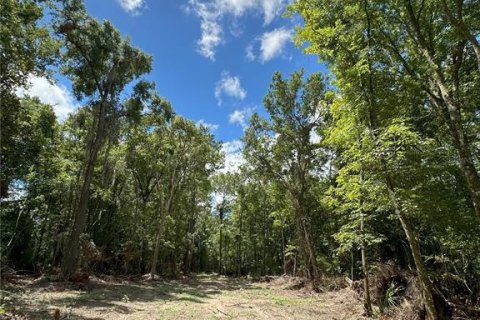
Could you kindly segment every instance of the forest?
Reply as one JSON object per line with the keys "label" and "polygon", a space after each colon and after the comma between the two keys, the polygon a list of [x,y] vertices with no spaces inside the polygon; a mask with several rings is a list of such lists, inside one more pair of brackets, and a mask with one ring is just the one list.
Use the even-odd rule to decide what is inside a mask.
{"label": "forest", "polygon": [[[329,74],[307,73],[301,68],[291,74],[273,73],[269,88],[264,88],[263,111],[253,113],[243,134],[242,162],[237,170],[224,170],[225,150],[210,129],[181,115],[145,76],[152,72],[153,57],[130,43],[111,22],[98,20],[89,15],[82,1],[0,0],[0,90],[1,156],[0,187],[1,211],[0,258],[1,272],[0,319],[63,319],[64,309],[28,310],[19,297],[25,293],[25,279],[41,278],[43,282],[83,291],[91,279],[134,281],[139,293],[143,285],[177,293],[180,287],[198,288],[189,281],[215,281],[260,283],[266,291],[271,281],[297,281],[309,298],[332,293],[336,290],[350,290],[350,300],[358,302],[361,313],[343,319],[480,319],[480,2],[476,0],[294,0],[288,5],[284,19],[301,18],[294,35],[295,46],[329,66]],[[59,75],[69,79],[79,107],[63,121],[59,121],[51,107],[37,98],[17,95],[18,88],[27,86],[30,75],[54,78]],[[219,308],[215,318],[270,319],[296,317],[284,314],[241,316]],[[311,313],[302,319],[341,319]],[[170,319],[167,315],[150,314],[151,319]],[[322,308],[307,299],[314,313]],[[110,319],[79,316],[67,319]],[[289,303],[279,297],[277,307]],[[170,318],[184,319],[177,313]]]}

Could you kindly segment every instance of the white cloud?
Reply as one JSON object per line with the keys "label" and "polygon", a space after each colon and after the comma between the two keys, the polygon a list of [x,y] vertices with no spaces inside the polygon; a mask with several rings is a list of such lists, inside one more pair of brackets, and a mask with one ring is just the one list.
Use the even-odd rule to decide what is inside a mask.
{"label": "white cloud", "polygon": [[215,8],[215,2],[208,3],[197,0],[190,0],[187,8],[187,12],[193,12],[200,18],[201,38],[197,42],[198,47],[197,50],[201,55],[213,61],[215,58],[215,49],[222,41],[223,30],[219,22],[220,13]]}
{"label": "white cloud", "polygon": [[117,1],[123,9],[123,10],[132,15],[138,15],[140,14],[142,9],[146,6],[145,0],[117,0]]}
{"label": "white cloud", "polygon": [[245,124],[245,117],[241,110],[235,110],[234,112],[229,115],[229,122],[233,124],[237,123],[243,127]]}
{"label": "white cloud", "polygon": [[230,76],[229,72],[225,71],[221,75],[221,79],[216,83],[215,92],[215,96],[218,102],[218,106],[222,104],[222,96],[224,95],[233,97],[242,100],[246,97],[247,91],[241,86],[240,79],[236,76]]}
{"label": "white cloud", "polygon": [[197,124],[195,125],[199,126],[203,126],[207,128],[212,132],[218,129],[219,127],[219,125],[217,124],[212,124],[207,122],[202,119],[201,119],[195,123]]}
{"label": "white cloud", "polygon": [[266,62],[278,56],[282,53],[285,46],[292,36],[292,31],[284,28],[277,28],[270,32],[267,32],[262,35],[260,39],[260,59],[262,63]]}
{"label": "white cloud", "polygon": [[280,14],[284,4],[284,1],[280,0],[263,0],[262,3],[263,12],[264,16],[264,24],[266,25],[270,23],[275,17],[276,16]]}
{"label": "white cloud", "polygon": [[238,172],[241,165],[245,163],[242,152],[243,147],[243,143],[239,140],[233,140],[228,142],[223,143],[221,149],[225,156],[224,168],[220,170],[221,173],[234,172]]}
{"label": "white cloud", "polygon": [[251,61],[255,60],[256,56],[253,51],[253,44],[249,44],[246,48],[245,52],[245,56],[247,59],[247,60]]}
{"label": "white cloud", "polygon": [[61,121],[65,120],[68,114],[74,111],[77,107],[71,94],[66,87],[60,84],[53,84],[49,82],[49,80],[43,77],[37,77],[33,76],[29,78],[30,85],[26,88],[21,88],[17,89],[16,94],[21,97],[26,96],[34,96],[39,98],[41,102],[51,105],[58,119]]}
{"label": "white cloud", "polygon": [[[263,15],[264,25],[268,25],[281,11],[285,4],[286,0],[190,0],[186,10],[187,13],[192,12],[200,18],[201,33],[201,37],[197,42],[198,48],[198,52],[205,57],[213,61],[215,58],[215,48],[223,42],[223,34],[222,19],[228,15],[232,16],[236,19],[254,11],[259,12]],[[236,34],[240,31],[236,29]]]}
{"label": "white cloud", "polygon": [[241,127],[246,128],[248,124],[247,123],[247,122],[253,113],[254,108],[243,108],[245,109],[238,110],[234,110],[229,116],[229,123],[236,124],[240,125]]}

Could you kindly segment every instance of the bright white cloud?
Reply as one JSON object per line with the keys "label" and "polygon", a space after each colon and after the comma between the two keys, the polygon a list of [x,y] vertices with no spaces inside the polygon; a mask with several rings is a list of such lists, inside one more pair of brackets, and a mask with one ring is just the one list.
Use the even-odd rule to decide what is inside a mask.
{"label": "bright white cloud", "polygon": [[117,0],[121,7],[128,13],[132,15],[138,15],[140,14],[142,9],[146,6],[145,0]]}
{"label": "bright white cloud", "polygon": [[225,156],[224,168],[220,170],[221,173],[234,172],[238,172],[241,165],[245,163],[242,152],[243,147],[243,143],[239,140],[234,140],[227,142],[223,143],[221,149]]}
{"label": "bright white cloud", "polygon": [[[197,41],[198,51],[201,55],[213,61],[215,58],[215,53],[216,47],[222,43],[224,34],[222,24],[222,20],[225,16],[229,15],[235,18],[239,18],[245,15],[249,12],[259,12],[263,15],[264,25],[268,25],[281,11],[285,4],[286,0],[190,0],[186,10],[187,13],[193,12],[200,19],[201,33],[201,38]],[[237,29],[235,33],[240,32]]]}
{"label": "bright white cloud", "polygon": [[260,61],[263,63],[268,61],[280,55],[283,51],[285,46],[292,36],[292,31],[284,28],[277,28],[270,32],[267,32],[262,35],[260,39]]}
{"label": "bright white cloud", "polygon": [[205,2],[198,0],[190,0],[189,4],[186,8],[186,12],[194,12],[200,19],[201,37],[197,42],[198,47],[197,50],[201,55],[213,61],[215,58],[215,49],[222,41],[223,30],[219,22],[221,13],[215,8],[216,4],[213,2]]}
{"label": "bright white cloud", "polygon": [[219,127],[219,125],[218,124],[214,124],[210,123],[207,122],[202,119],[201,119],[195,124],[198,126],[203,126],[207,128],[212,132],[218,129]]}
{"label": "bright white cloud", "polygon": [[26,96],[38,97],[40,101],[46,104],[52,105],[54,111],[58,119],[61,121],[65,120],[69,113],[73,112],[77,107],[71,94],[66,87],[60,84],[53,84],[47,79],[43,77],[37,77],[33,76],[29,78],[30,85],[26,88],[21,88],[17,89],[16,94],[21,97]]}
{"label": "bright white cloud", "polygon": [[254,109],[252,108],[243,108],[245,109],[234,110],[229,116],[229,123],[236,124],[240,125],[241,127],[246,128],[248,124],[247,122],[253,113]]}
{"label": "bright white cloud", "polygon": [[228,96],[236,98],[242,100],[246,97],[247,91],[241,86],[240,79],[236,76],[232,76],[226,71],[222,72],[220,80],[216,83],[215,92],[215,96],[218,102],[218,106],[222,104],[222,96]]}

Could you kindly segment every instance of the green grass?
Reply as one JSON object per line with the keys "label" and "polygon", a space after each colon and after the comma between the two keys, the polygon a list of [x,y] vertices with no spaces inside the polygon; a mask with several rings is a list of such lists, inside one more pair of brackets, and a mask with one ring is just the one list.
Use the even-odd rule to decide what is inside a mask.
{"label": "green grass", "polygon": [[290,305],[292,301],[290,300],[292,299],[287,299],[286,297],[282,297],[278,296],[279,297],[274,297],[273,300],[276,305],[280,305],[284,306],[286,305]]}

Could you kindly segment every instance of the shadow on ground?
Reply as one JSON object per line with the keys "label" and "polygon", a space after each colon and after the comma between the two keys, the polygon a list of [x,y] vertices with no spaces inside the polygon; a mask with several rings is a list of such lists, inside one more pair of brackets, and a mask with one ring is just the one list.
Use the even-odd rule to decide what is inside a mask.
{"label": "shadow on ground", "polygon": [[[5,303],[7,310],[10,314],[14,309],[16,314],[24,316],[18,319],[53,319],[54,309],[59,309],[63,319],[81,319],[102,320],[106,319],[102,314],[114,313],[126,315],[143,311],[141,305],[154,302],[182,301],[201,304],[218,295],[230,291],[251,289],[256,287],[245,279],[238,279],[205,275],[194,275],[180,280],[130,281],[104,281],[96,278],[79,290],[74,285],[63,282],[51,282],[28,280],[19,281],[2,286],[1,303]],[[87,317],[89,308],[94,317]],[[78,314],[77,310],[82,310],[81,315]]]}

